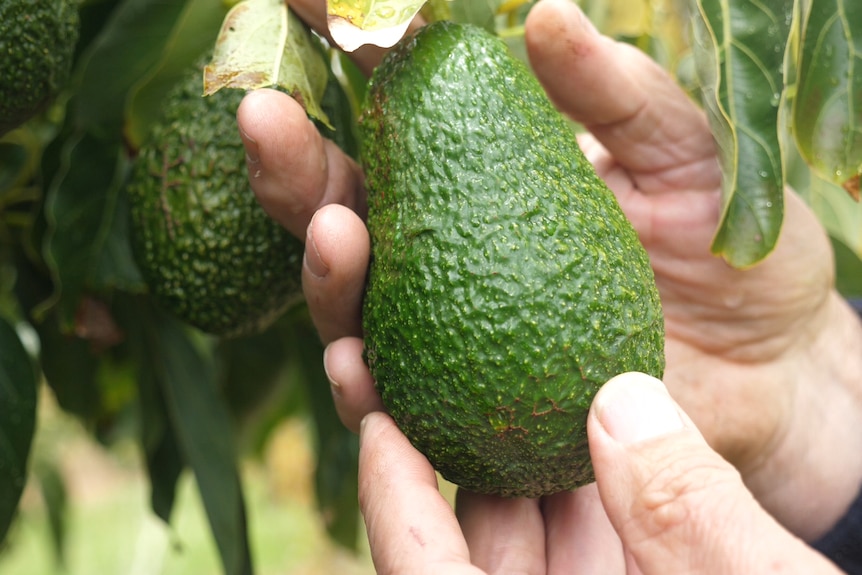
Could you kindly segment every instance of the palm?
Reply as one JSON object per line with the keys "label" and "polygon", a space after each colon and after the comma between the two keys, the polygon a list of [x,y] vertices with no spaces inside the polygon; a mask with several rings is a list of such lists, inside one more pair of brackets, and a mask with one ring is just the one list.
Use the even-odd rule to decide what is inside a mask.
{"label": "palm", "polygon": [[819,326],[832,286],[831,249],[817,220],[794,193],[787,193],[785,227],[777,248],[764,262],[748,270],[733,269],[708,249],[718,221],[719,190],[682,192],[672,189],[647,195],[630,189],[619,192],[620,202],[644,232],[641,238],[649,252],[662,299],[666,322],[667,370],[663,380],[717,450],[744,470],[748,464],[763,457],[791,415],[793,397],[781,365],[798,352]]}
{"label": "palm", "polygon": [[[563,29],[553,10],[533,12],[527,23],[527,40],[533,68],[558,108],[588,128],[589,134],[581,138],[582,148],[616,196],[649,253],[662,299],[666,322],[667,369],[664,382],[718,451],[740,466],[760,457],[790,414],[789,402],[769,401],[774,397],[790,397],[780,376],[780,364],[818,324],[833,283],[830,248],[819,222],[794,193],[787,193],[784,229],[776,250],[764,262],[747,271],[735,270],[709,251],[720,218],[722,182],[715,143],[704,115],[658,65],[636,49],[594,34],[587,23],[570,21]],[[568,36],[568,43],[553,41]]]}

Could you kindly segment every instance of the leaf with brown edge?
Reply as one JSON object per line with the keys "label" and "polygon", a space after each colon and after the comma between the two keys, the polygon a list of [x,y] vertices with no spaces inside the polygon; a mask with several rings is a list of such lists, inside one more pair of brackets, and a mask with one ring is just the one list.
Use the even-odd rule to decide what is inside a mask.
{"label": "leaf with brown edge", "polygon": [[328,125],[330,121],[319,105],[327,82],[327,64],[305,24],[289,10],[283,0],[243,0],[232,8],[226,16],[215,44],[211,61],[205,68],[203,81],[205,97],[225,88],[252,90],[264,87],[276,87],[288,93],[303,106],[310,116]]}

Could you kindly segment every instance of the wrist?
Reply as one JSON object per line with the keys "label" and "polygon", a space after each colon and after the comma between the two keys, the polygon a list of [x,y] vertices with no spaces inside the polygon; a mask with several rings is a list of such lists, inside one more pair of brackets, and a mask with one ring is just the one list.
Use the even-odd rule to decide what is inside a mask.
{"label": "wrist", "polygon": [[837,293],[833,291],[808,338],[800,342],[782,361],[783,372],[788,386],[795,386],[791,414],[781,432],[777,434],[773,451],[755,468],[743,473],[749,487],[764,507],[789,529],[804,539],[811,541],[823,535],[843,516],[858,494],[862,480],[862,384],[862,323],[856,313]]}

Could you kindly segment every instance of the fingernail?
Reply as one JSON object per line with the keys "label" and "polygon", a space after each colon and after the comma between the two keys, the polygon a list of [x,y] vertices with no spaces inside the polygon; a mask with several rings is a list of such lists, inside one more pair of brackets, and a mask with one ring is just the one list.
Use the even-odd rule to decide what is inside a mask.
{"label": "fingernail", "polygon": [[611,437],[624,444],[631,444],[648,440],[682,430],[685,424],[675,404],[666,390],[663,383],[658,380],[643,374],[630,373],[618,376],[609,381],[599,393],[595,400],[596,415],[604,428]]}
{"label": "fingernail", "polygon": [[329,347],[327,346],[324,351],[323,358],[323,364],[325,373],[329,383],[331,392],[334,398],[337,398],[341,396],[342,388],[341,384],[333,378],[330,374],[328,367],[328,357]]}
{"label": "fingernail", "polygon": [[260,163],[258,143],[241,128],[239,130],[245,149],[247,163],[254,165]]}
{"label": "fingernail", "polygon": [[328,274],[329,269],[323,261],[317,249],[313,232],[314,216],[312,219],[308,226],[305,243],[306,247],[304,255],[304,265],[315,278],[322,279]]}

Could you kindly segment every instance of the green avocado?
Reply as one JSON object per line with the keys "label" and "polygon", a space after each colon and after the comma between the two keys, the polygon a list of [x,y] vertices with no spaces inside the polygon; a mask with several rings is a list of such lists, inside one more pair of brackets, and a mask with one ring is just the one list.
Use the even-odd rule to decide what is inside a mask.
{"label": "green avocado", "polygon": [[502,41],[477,27],[441,22],[427,26],[395,47],[374,72],[360,118],[362,161],[367,180],[372,253],[363,311],[366,360],[385,405],[403,432],[445,478],[471,491],[500,495],[535,497],[575,488],[593,480],[585,426],[590,403],[602,383],[621,372],[638,371],[661,377],[664,369],[664,319],[647,253],[614,197],[578,147],[571,125],[556,110],[529,69],[511,55]]}
{"label": "green avocado", "polygon": [[0,136],[25,122],[46,107],[68,80],[79,33],[79,16],[75,0],[0,0]]}
{"label": "green avocado", "polygon": [[224,88],[209,97],[202,96],[202,67],[195,68],[166,98],[162,116],[136,158],[127,187],[131,208],[131,239],[136,262],[154,298],[170,313],[199,329],[218,336],[230,337],[260,333],[301,297],[301,270],[303,244],[263,211],[249,185],[243,145],[236,124],[236,111],[245,91]]}

